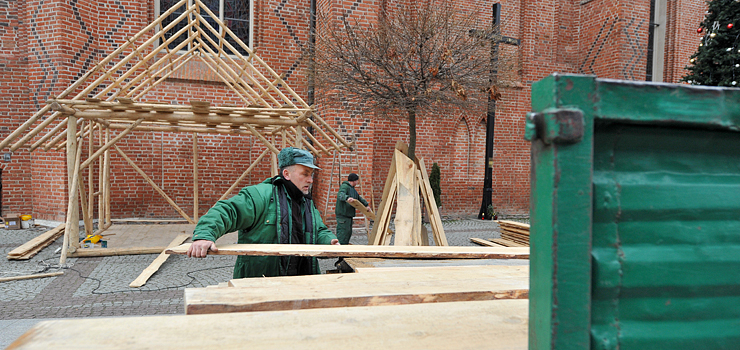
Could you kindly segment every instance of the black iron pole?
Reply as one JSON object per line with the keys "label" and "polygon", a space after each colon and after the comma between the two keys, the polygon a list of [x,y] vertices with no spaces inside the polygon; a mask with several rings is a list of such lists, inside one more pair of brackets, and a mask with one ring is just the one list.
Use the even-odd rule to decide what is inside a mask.
{"label": "black iron pole", "polygon": [[[491,214],[487,208],[492,204],[492,194],[493,190],[492,185],[493,151],[494,143],[495,117],[496,102],[492,94],[489,94],[488,101],[486,132],[485,159],[485,164],[484,187],[482,197],[482,203],[479,211],[478,218],[488,220],[492,219]],[[491,45],[491,55],[490,60],[491,66],[489,83],[493,84],[496,82],[498,55],[498,47],[499,43],[497,39],[493,39]],[[500,33],[498,27],[500,23],[501,9],[501,4],[493,4],[493,27],[496,34]]]}

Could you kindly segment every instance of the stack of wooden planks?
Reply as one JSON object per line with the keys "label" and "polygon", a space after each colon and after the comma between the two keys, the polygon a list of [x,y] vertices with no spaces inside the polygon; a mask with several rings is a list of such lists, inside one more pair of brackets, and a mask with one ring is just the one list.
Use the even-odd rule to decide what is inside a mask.
{"label": "stack of wooden planks", "polygon": [[55,228],[44,233],[38,236],[9,252],[7,256],[7,260],[26,260],[31,258],[39,252],[40,250],[49,245],[64,234],[65,225],[61,224]]}
{"label": "stack of wooden planks", "polygon": [[498,220],[497,223],[499,223],[501,231],[501,239],[508,241],[517,243],[521,244],[525,246],[529,246],[529,233],[530,225],[513,221],[503,220]]}
{"label": "stack of wooden planks", "polygon": [[470,238],[470,241],[479,245],[495,247],[529,247],[529,229],[530,225],[513,221],[503,220],[498,220],[500,227],[501,238],[492,239]]}

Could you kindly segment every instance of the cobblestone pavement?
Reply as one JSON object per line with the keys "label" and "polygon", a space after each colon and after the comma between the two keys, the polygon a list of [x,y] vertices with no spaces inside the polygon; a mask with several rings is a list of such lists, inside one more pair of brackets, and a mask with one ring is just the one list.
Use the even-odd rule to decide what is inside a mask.
{"label": "cobblestone pavement", "polygon": [[[204,259],[191,259],[181,255],[172,255],[143,287],[137,289],[127,286],[156,258],[157,254],[67,259],[68,269],[64,269],[64,275],[53,277],[4,282],[0,283],[0,320],[15,320],[61,318],[140,315],[182,314],[184,310],[183,299],[183,289],[188,288],[203,287],[228,281],[231,277],[236,256],[210,256]],[[38,226],[30,229],[14,230],[0,229],[0,278],[43,272],[58,271],[60,239],[29,260],[21,261],[5,259],[8,252],[51,228]],[[472,246],[469,237],[488,238],[499,238],[498,226],[495,222],[472,219],[461,219],[443,221],[449,245],[458,246]],[[367,234],[361,229],[353,234],[351,244],[367,244]],[[319,259],[323,272],[333,268],[334,259]],[[10,324],[0,322],[0,334]]]}

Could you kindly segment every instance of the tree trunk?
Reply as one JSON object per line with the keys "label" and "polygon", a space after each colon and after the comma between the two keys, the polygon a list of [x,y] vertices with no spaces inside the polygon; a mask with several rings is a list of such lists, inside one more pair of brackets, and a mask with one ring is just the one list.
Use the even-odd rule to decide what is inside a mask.
{"label": "tree trunk", "polygon": [[410,159],[415,160],[416,135],[416,110],[415,105],[411,104],[407,107],[408,116],[409,132],[409,142],[408,155]]}

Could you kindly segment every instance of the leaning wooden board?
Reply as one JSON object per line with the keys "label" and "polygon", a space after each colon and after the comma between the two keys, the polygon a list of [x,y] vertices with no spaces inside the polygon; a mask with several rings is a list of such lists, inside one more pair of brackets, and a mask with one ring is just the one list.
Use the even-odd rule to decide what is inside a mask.
{"label": "leaning wooden board", "polygon": [[463,302],[279,311],[198,315],[154,316],[57,320],[40,322],[10,345],[7,349],[154,349],[361,349],[528,349],[528,300],[493,300]]}
{"label": "leaning wooden board", "polygon": [[378,271],[385,270],[381,273],[374,272],[285,277],[236,279],[229,282],[233,288],[189,288],[184,291],[185,309],[188,314],[264,311],[340,307],[391,305],[460,301],[507,299],[524,299],[528,298],[529,278],[529,266],[517,266],[489,265],[485,266],[473,266],[370,269]]}
{"label": "leaning wooden board", "polygon": [[[493,247],[427,246],[386,246],[364,245],[314,245],[292,244],[232,244],[218,246],[218,252],[209,252],[209,254],[222,255],[280,256],[290,255],[295,256],[330,257],[396,258],[445,258],[454,259],[458,258],[469,259],[529,259],[529,248]],[[191,243],[187,243],[177,247],[168,249],[164,252],[170,254],[185,254]]]}

